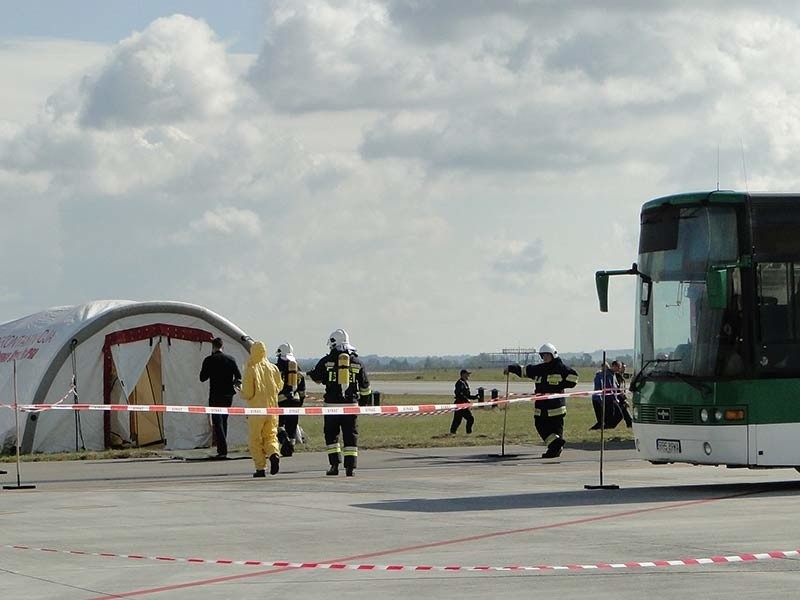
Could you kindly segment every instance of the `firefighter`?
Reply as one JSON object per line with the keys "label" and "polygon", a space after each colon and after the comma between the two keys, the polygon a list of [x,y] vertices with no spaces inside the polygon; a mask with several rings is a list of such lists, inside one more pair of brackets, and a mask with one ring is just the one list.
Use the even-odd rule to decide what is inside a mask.
{"label": "firefighter", "polygon": [[[302,407],[305,397],[305,377],[299,369],[293,353],[293,347],[288,343],[279,344],[276,354],[277,359],[276,363],[283,380],[283,387],[278,395],[278,407]],[[299,415],[280,415],[278,425],[278,440],[280,444],[281,456],[288,457],[293,455],[295,442],[297,438]]]}
{"label": "firefighter", "polygon": [[[471,394],[468,381],[471,372],[466,369],[461,369],[459,378],[455,384],[454,390],[455,404],[470,405],[472,400],[480,398],[478,394]],[[466,420],[466,433],[471,435],[475,418],[468,407],[454,411],[450,429],[450,434],[456,434],[462,420]]]}
{"label": "firefighter", "polygon": [[[328,338],[329,353],[318,361],[315,367],[306,374],[314,381],[325,385],[324,401],[325,405],[358,405],[359,397],[365,404],[371,404],[371,392],[367,372],[350,342],[348,333],[342,329],[335,329]],[[324,436],[330,465],[326,475],[335,476],[339,474],[339,466],[343,461],[346,476],[353,476],[357,463],[357,442],[358,436],[357,415],[324,415]],[[341,430],[343,449],[339,443],[339,434]]]}
{"label": "firefighter", "polygon": [[[562,393],[565,389],[576,387],[578,380],[578,375],[575,370],[565,365],[559,357],[557,350],[553,344],[545,343],[539,349],[539,354],[543,362],[536,365],[530,364],[525,366],[517,365],[508,365],[504,370],[504,374],[512,373],[521,377],[525,377],[535,380],[535,394],[551,394]],[[538,433],[547,446],[547,450],[541,458],[554,458],[559,456],[565,443],[563,436],[564,419],[566,414],[566,400],[564,396],[535,401],[534,424]]]}

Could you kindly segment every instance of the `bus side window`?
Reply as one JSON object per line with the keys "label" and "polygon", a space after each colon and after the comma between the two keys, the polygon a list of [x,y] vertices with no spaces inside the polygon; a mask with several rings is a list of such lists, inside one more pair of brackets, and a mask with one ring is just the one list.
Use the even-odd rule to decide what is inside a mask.
{"label": "bus side window", "polygon": [[776,297],[763,297],[759,299],[760,306],[761,336],[761,341],[765,343],[781,341],[791,337],[791,324],[789,320],[789,315],[788,306],[784,304],[778,304]]}

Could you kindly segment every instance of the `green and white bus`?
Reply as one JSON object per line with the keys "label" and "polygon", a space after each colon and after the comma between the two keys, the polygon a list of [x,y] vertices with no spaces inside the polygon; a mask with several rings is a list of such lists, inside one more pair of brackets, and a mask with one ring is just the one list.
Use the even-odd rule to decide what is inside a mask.
{"label": "green and white bus", "polygon": [[651,463],[684,463],[756,468],[794,467],[800,471],[800,194],[766,194],[723,191],[677,194],[649,201],[642,207],[638,259],[631,269],[595,273],[601,311],[607,311],[609,276],[631,274],[638,278],[634,376],[630,385],[633,396],[634,435],[638,452]]}

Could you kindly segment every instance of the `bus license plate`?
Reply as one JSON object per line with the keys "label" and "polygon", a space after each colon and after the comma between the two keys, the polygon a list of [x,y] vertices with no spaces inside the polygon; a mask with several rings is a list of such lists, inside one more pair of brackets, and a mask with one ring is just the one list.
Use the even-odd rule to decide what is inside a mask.
{"label": "bus license plate", "polygon": [[656,441],[656,449],[660,452],[671,454],[681,454],[681,447],[680,440],[658,439]]}

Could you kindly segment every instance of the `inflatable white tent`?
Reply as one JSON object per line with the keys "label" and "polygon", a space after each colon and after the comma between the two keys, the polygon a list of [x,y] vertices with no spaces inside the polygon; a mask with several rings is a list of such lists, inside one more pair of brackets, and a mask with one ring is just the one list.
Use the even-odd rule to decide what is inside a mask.
{"label": "inflatable white tent", "polygon": [[[138,302],[107,299],[76,306],[56,307],[0,325],[0,449],[7,452],[16,445],[16,427],[14,413],[9,407],[16,397],[19,404],[53,404],[63,399],[63,403],[99,404],[110,403],[181,405],[208,405],[208,383],[198,381],[202,360],[211,352],[211,341],[215,336],[223,338],[225,349],[243,369],[249,354],[250,338],[233,323],[201,306],[178,302]],[[210,446],[212,438],[209,416],[201,414],[113,411],[80,411],[46,410],[35,413],[19,413],[20,445],[22,453],[97,450],[126,445],[162,445],[168,449],[188,449]],[[244,417],[229,418],[229,444],[245,444],[247,436]],[[236,395],[233,405],[244,405]]]}

